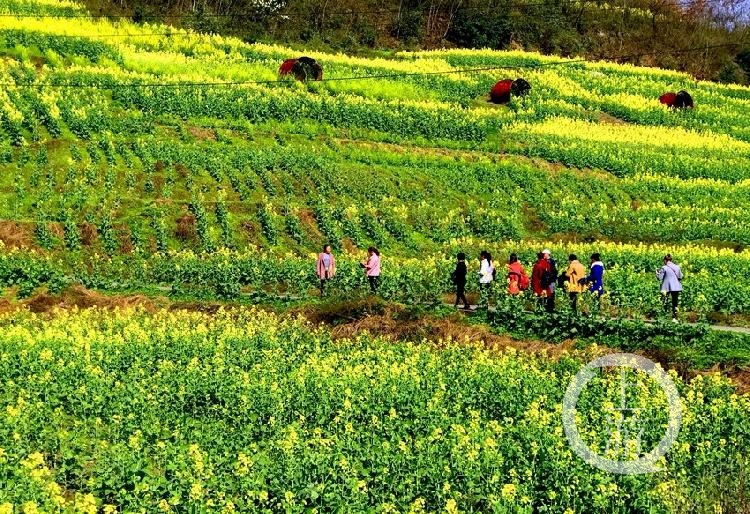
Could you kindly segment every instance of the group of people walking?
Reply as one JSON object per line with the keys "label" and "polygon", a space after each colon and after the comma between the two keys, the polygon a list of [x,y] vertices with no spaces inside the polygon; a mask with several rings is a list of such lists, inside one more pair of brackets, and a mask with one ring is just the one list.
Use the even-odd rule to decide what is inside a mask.
{"label": "group of people walking", "polygon": [[[592,294],[597,306],[604,291],[603,281],[605,269],[599,253],[591,253],[588,273],[575,254],[569,254],[566,269],[560,274],[556,262],[548,248],[538,253],[530,278],[514,252],[510,255],[506,268],[507,293],[512,296],[517,296],[530,289],[536,297],[539,307],[550,313],[554,311],[555,305],[556,291],[560,289],[567,294],[572,312],[577,312],[579,296],[586,291]],[[657,269],[656,276],[659,281],[666,309],[671,304],[672,319],[676,322],[679,295],[682,290],[682,272],[679,266],[672,262],[671,254],[666,254],[663,265]],[[483,250],[479,255],[480,266],[479,273],[480,307],[487,307],[492,284],[496,281],[497,273],[491,254]],[[465,253],[461,252],[457,256],[457,263],[451,277],[456,289],[455,308],[462,302],[464,309],[470,309],[469,303],[465,296],[468,272]]]}
{"label": "group of people walking", "polygon": [[[592,254],[590,271],[588,274],[574,253],[569,256],[567,269],[560,275],[556,261],[552,258],[550,250],[546,249],[538,253],[530,278],[515,253],[510,255],[506,269],[507,294],[516,296],[531,288],[540,305],[548,312],[554,312],[556,288],[564,288],[568,294],[572,310],[577,311],[579,293],[589,290],[598,300],[604,292],[603,283],[604,267],[598,253]],[[497,279],[497,272],[491,254],[483,250],[480,254],[479,286],[480,290],[480,306],[487,306],[492,284]],[[455,308],[463,301],[463,309],[469,309],[469,303],[465,295],[467,276],[466,255],[462,252],[457,255],[457,264],[452,276],[456,289]]]}
{"label": "group of people walking", "polygon": [[[597,307],[604,292],[603,282],[605,269],[599,253],[591,253],[588,272],[575,254],[569,254],[566,269],[561,274],[549,248],[539,252],[529,276],[515,253],[510,254],[505,271],[508,295],[517,296],[528,290],[532,291],[540,308],[550,313],[555,309],[556,292],[560,290],[567,295],[571,310],[577,313],[579,296],[587,291],[594,297]],[[663,260],[663,265],[656,270],[665,307],[676,321],[683,276],[680,266],[674,263],[671,254],[666,254]],[[480,307],[487,307],[493,283],[497,281],[497,271],[491,254],[487,250],[480,252],[478,278],[480,297]],[[451,280],[456,288],[455,308],[462,302],[464,309],[471,309],[466,296],[468,270],[465,252],[459,252],[457,256],[456,266],[451,275]],[[372,294],[377,293],[380,284],[381,264],[379,249],[371,246],[367,251],[367,258],[360,262]],[[336,261],[330,245],[325,245],[317,260],[316,272],[320,282],[320,294],[324,295],[327,282],[336,275]]]}

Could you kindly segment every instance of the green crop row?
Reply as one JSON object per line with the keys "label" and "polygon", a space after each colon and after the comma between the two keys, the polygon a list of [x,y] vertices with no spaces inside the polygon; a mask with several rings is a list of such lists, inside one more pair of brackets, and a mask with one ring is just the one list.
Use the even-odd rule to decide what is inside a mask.
{"label": "green crop row", "polygon": [[[166,288],[177,294],[197,295],[208,298],[249,299],[266,296],[308,300],[318,298],[314,253],[300,257],[287,252],[270,252],[262,250],[226,251],[199,255],[188,252],[147,255],[132,254],[106,258],[72,249],[62,253],[47,254],[16,250],[0,253],[0,283],[3,287],[18,286],[23,296],[46,284],[54,292],[72,283],[80,283],[87,287],[108,291],[144,290],[156,286]],[[553,250],[562,268],[569,252],[575,252],[584,263],[592,252],[600,252],[606,268],[603,307],[610,314],[620,316],[659,316],[663,310],[655,273],[664,253],[671,251],[677,262],[683,266],[685,276],[681,307],[685,311],[701,317],[717,313],[750,313],[750,287],[737,278],[749,272],[750,264],[746,253],[737,254],[729,250],[709,252],[698,247],[632,247],[598,243],[560,245],[543,243]],[[383,297],[410,303],[439,304],[451,290],[450,275],[454,265],[454,256],[459,250],[469,252],[469,291],[475,291],[477,286],[473,277],[478,270],[477,256],[480,248],[488,248],[494,255],[499,277],[494,289],[498,297],[505,297],[503,264],[511,252],[516,252],[529,271],[541,243],[527,242],[512,242],[489,244],[478,241],[466,241],[452,245],[449,251],[410,259],[384,253],[381,293]],[[365,278],[358,264],[363,255],[345,253],[337,248],[339,270],[329,289],[336,298],[344,299],[360,295],[366,288]],[[566,310],[567,301],[560,295],[558,307]]]}
{"label": "green crop row", "polygon": [[[205,228],[225,231],[222,239],[240,247],[247,243],[313,249],[327,240],[340,247],[346,239],[359,248],[373,243],[395,249],[429,247],[457,237],[473,236],[492,241],[519,238],[529,233],[576,234],[580,238],[674,242],[709,240],[744,245],[749,242],[747,223],[735,207],[748,201],[748,184],[704,179],[687,181],[656,175],[639,175],[619,180],[603,173],[588,174],[566,169],[553,171],[529,160],[472,152],[452,151],[438,157],[416,147],[413,155],[399,153],[400,147],[383,144],[308,141],[292,134],[259,134],[251,144],[224,137],[220,142],[202,143],[187,136],[179,142],[147,137],[136,140],[104,137],[64,148],[42,145],[33,150],[0,146],[0,155],[8,172],[1,180],[7,201],[0,215],[16,220],[64,223],[71,211],[75,213],[71,231],[81,231],[84,224],[99,226],[101,216],[111,216],[114,227],[126,241],[130,232],[146,230],[147,239],[157,237],[150,227],[157,216],[165,229],[162,249],[197,248],[192,232],[181,231],[180,221],[197,193],[206,204]],[[56,241],[45,236],[51,227],[37,227],[45,237],[36,241],[43,247],[62,246],[64,233]],[[217,200],[223,194],[228,216],[219,220]],[[536,218],[544,225],[531,225]]]}

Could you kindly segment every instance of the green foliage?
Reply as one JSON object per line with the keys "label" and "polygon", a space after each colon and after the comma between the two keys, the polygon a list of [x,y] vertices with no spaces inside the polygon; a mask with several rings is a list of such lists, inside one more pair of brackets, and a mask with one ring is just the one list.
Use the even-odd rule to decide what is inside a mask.
{"label": "green foliage", "polygon": [[222,245],[226,248],[232,248],[235,246],[234,241],[234,236],[232,231],[229,212],[226,205],[225,196],[224,192],[222,190],[217,200],[215,211],[216,218],[221,230]]}
{"label": "green foliage", "polygon": [[201,247],[201,250],[205,252],[211,252],[215,250],[214,238],[211,233],[208,216],[204,204],[203,199],[201,195],[194,195],[189,205],[189,209],[195,218],[196,224],[196,230]]}
{"label": "green foliage", "polygon": [[511,41],[513,33],[512,23],[506,11],[502,9],[493,10],[480,16],[469,10],[463,10],[459,11],[447,34],[449,40],[461,47],[472,48],[485,48],[500,49],[507,48]]}
{"label": "green foliage", "polygon": [[54,247],[55,242],[49,227],[49,221],[46,215],[40,212],[37,217],[35,228],[35,237],[36,241],[41,247],[49,250]]}
{"label": "green foliage", "polygon": [[[157,252],[164,253],[168,252],[167,232],[162,213],[157,209],[153,209],[151,215],[151,226],[155,233],[156,239],[156,248]],[[136,239],[135,235],[133,239]],[[137,247],[140,246],[136,244]]]}
{"label": "green foliage", "polygon": [[284,212],[285,227],[287,234],[293,241],[299,245],[303,245],[306,241],[306,237],[301,223],[297,214],[294,209],[290,209],[287,205]]}
{"label": "green foliage", "polygon": [[35,48],[43,52],[50,49],[61,55],[70,56],[82,56],[92,63],[102,63],[105,59],[123,65],[123,59],[119,52],[113,47],[101,41],[96,41],[83,37],[63,37],[37,32],[19,30],[5,29],[0,32],[0,47],[10,48],[18,46]]}
{"label": "green foliage", "polygon": [[75,251],[80,249],[81,245],[79,226],[75,215],[71,209],[66,209],[63,214],[62,224],[64,233],[64,241],[66,249],[70,251]]}
{"label": "green foliage", "polygon": [[97,230],[103,246],[108,255],[113,255],[119,249],[119,242],[117,239],[112,223],[112,218],[110,212],[105,209],[105,211],[102,215],[97,226]]}
{"label": "green foliage", "polygon": [[275,219],[275,215],[271,207],[266,201],[258,206],[258,219],[261,225],[263,231],[263,235],[271,246],[275,246],[278,242],[278,231]]}

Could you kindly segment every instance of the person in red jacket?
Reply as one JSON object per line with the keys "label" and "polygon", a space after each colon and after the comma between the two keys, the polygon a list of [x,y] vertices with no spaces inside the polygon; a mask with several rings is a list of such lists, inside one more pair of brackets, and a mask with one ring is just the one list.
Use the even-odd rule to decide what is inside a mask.
{"label": "person in red jacket", "polygon": [[546,275],[552,272],[550,262],[545,257],[543,253],[537,253],[537,259],[538,259],[533,268],[532,273],[532,288],[536,297],[538,298],[539,305],[544,307],[548,312],[551,311],[550,299],[552,298],[552,293],[551,284],[544,284]]}
{"label": "person in red jacket", "polygon": [[508,293],[513,296],[520,294],[524,289],[528,288],[528,279],[526,276],[525,271],[516,254],[512,253],[509,259],[507,278],[508,278]]}

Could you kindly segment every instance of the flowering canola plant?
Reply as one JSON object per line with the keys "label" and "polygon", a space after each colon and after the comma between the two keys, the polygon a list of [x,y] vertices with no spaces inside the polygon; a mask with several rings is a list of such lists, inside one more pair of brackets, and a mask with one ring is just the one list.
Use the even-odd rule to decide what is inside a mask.
{"label": "flowering canola plant", "polygon": [[[683,426],[678,441],[665,458],[665,472],[643,476],[615,476],[590,468],[567,447],[561,423],[561,400],[570,379],[597,350],[550,359],[465,341],[407,343],[386,341],[364,334],[355,339],[335,340],[303,319],[286,319],[255,309],[221,310],[214,315],[181,311],[149,313],[131,308],[119,310],[57,311],[52,317],[20,312],[0,316],[0,382],[2,386],[0,428],[0,512],[332,512],[344,509],[360,512],[591,512],[680,512],[705,502],[696,483],[717,484],[747,464],[749,398],[736,395],[727,380],[714,373],[684,383],[673,374],[683,400]],[[606,446],[604,406],[619,399],[618,374],[602,374],[579,400],[580,431],[590,445],[602,449]],[[644,443],[659,441],[663,429],[665,400],[657,385],[644,381],[635,391],[633,403],[654,411],[644,430]]]}

